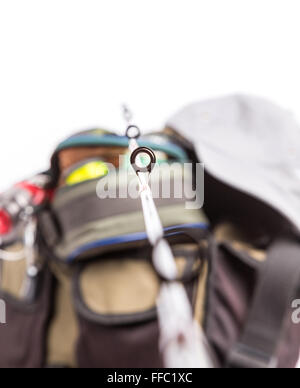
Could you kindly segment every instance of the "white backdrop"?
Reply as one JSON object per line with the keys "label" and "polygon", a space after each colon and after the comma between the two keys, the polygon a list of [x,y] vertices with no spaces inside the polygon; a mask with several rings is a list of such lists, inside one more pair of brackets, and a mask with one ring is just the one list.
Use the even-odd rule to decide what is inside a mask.
{"label": "white backdrop", "polygon": [[1,136],[0,169],[1,173],[0,190],[15,181],[46,167],[53,148],[59,140],[75,130],[97,126],[104,126],[121,130],[124,124],[120,116],[120,104],[125,100],[135,112],[138,122],[146,129],[159,128],[176,109],[194,100],[236,92],[245,92],[265,96],[294,111],[300,116],[300,62],[299,45],[300,27],[299,18],[300,4],[297,0],[91,0],[0,0],[0,126]]}
{"label": "white backdrop", "polygon": [[124,126],[120,113],[120,104],[125,101],[133,108],[138,123],[145,129],[160,128],[171,113],[187,103],[198,99],[238,92],[251,93],[267,97],[292,110],[300,118],[300,62],[299,45],[300,29],[299,16],[300,0],[81,0],[0,0],[0,126],[1,136],[0,169],[1,173],[0,190],[15,181],[47,167],[50,154],[58,141],[75,130],[98,126],[121,130]]}

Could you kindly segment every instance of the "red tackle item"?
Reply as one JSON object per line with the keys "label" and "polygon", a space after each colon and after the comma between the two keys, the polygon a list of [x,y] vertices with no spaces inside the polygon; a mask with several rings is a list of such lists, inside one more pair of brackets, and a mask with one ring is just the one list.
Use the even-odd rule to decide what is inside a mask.
{"label": "red tackle item", "polygon": [[6,235],[10,233],[12,229],[12,221],[10,216],[9,215],[5,210],[1,209],[0,210],[0,235]]}
{"label": "red tackle item", "polygon": [[53,195],[53,190],[45,190],[45,189],[38,186],[32,184],[26,181],[19,183],[15,186],[27,191],[31,194],[32,198],[33,204],[37,206],[42,204],[47,200],[51,200]]}

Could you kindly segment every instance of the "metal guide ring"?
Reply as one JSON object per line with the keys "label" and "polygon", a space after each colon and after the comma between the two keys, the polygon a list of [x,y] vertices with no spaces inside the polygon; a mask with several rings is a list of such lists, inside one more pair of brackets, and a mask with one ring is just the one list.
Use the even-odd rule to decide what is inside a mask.
{"label": "metal guide ring", "polygon": [[[150,148],[144,147],[138,147],[132,154],[130,160],[132,166],[137,174],[140,173],[151,173],[156,163],[156,157],[154,152]],[[149,164],[145,167],[141,167],[136,164],[136,161],[137,157],[141,154],[146,154],[149,156],[150,160]]]}
{"label": "metal guide ring", "polygon": [[[126,131],[126,136],[130,139],[137,139],[141,136],[141,132],[138,126],[134,125],[130,125],[130,127],[129,125]],[[137,133],[134,136],[130,135],[130,131],[132,130],[136,130]]]}

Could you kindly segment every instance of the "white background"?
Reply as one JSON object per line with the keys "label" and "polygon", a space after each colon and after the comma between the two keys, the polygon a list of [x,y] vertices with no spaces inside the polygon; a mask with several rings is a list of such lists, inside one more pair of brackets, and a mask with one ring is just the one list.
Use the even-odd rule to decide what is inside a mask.
{"label": "white background", "polygon": [[59,140],[76,130],[97,126],[103,126],[122,131],[125,126],[120,115],[120,104],[125,101],[131,106],[140,125],[145,129],[160,128],[168,117],[185,104],[200,99],[238,92],[249,93],[267,97],[292,110],[300,117],[300,58],[299,49],[300,27],[300,0],[96,0],[0,0],[0,126],[1,136],[0,165],[1,176],[0,189],[19,179],[47,167],[50,154]]}
{"label": "white background", "polygon": [[121,131],[125,127],[120,115],[120,106],[125,100],[134,111],[137,121],[145,129],[160,128],[171,114],[184,105],[195,100],[237,92],[249,93],[267,97],[292,110],[300,118],[300,60],[299,49],[300,27],[300,0],[83,0],[0,0],[0,129],[1,133],[0,168],[1,175],[0,190],[13,182],[42,169],[47,168],[50,155],[57,142],[75,130],[98,126],[102,126]]}

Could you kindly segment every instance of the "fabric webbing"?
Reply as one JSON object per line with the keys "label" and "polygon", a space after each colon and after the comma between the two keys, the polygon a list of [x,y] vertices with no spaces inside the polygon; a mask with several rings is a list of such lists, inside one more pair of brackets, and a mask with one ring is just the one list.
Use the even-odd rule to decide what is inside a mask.
{"label": "fabric webbing", "polygon": [[268,258],[262,268],[254,300],[246,326],[241,339],[234,348],[229,357],[228,366],[232,368],[272,368],[278,365],[276,354],[279,345],[282,338],[293,298],[295,297],[300,283],[300,243],[282,239],[275,242],[271,247],[268,254]]}

